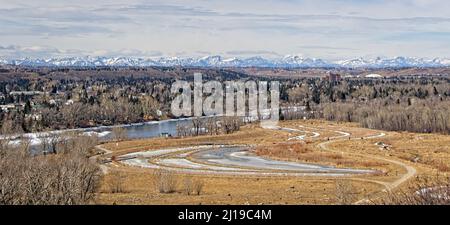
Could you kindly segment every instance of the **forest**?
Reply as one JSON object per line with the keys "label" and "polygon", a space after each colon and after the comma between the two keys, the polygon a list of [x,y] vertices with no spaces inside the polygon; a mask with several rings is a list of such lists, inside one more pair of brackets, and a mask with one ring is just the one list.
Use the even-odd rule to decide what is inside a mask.
{"label": "forest", "polygon": [[[14,79],[3,79],[0,83],[0,122],[3,134],[21,133],[110,125],[135,123],[175,118],[170,112],[170,103],[176,95],[170,92],[171,84],[178,79],[191,81],[195,71],[200,69],[160,68],[156,72],[146,71],[124,70],[66,70],[48,71],[44,69],[37,71],[22,71],[22,76]],[[397,131],[450,133],[450,80],[448,76],[404,76],[380,78],[346,78],[331,81],[325,77],[295,77],[297,78],[256,76],[220,69],[203,69],[204,81],[215,80],[219,81],[234,80],[280,80],[280,102],[282,107],[304,107],[301,112],[284,112],[281,119],[312,118],[360,123],[363,127]],[[106,76],[111,72],[111,77]]]}
{"label": "forest", "polygon": [[310,118],[321,118],[333,121],[358,122],[362,127],[393,131],[407,131],[423,133],[450,133],[450,86],[448,78],[439,79],[433,78],[419,78],[412,77],[403,79],[393,78],[385,80],[374,79],[370,80],[345,80],[337,83],[323,82],[307,82],[288,89],[288,103],[301,103],[306,106]]}

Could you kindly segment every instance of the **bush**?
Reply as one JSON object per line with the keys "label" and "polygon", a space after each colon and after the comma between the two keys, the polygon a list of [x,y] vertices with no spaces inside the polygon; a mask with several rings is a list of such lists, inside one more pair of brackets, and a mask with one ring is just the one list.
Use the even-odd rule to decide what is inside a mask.
{"label": "bush", "polygon": [[91,161],[85,156],[76,151],[60,154],[43,156],[43,155],[34,156],[28,153],[30,149],[8,149],[0,158],[0,205],[67,205],[86,204],[91,202],[94,198],[99,182],[101,174],[98,165]]}
{"label": "bush", "polygon": [[191,178],[189,177],[185,177],[184,180],[184,191],[186,195],[190,195],[193,192],[194,188],[194,184]]}
{"label": "bush", "polygon": [[30,154],[29,145],[24,144],[27,141],[23,140],[21,146],[15,147],[2,148],[2,154],[0,154],[0,205],[68,205],[87,204],[93,201],[98,187],[101,174],[99,166],[88,158],[84,150],[86,146],[82,136],[79,140],[73,144],[72,149],[55,154],[47,155],[34,155]]}
{"label": "bush", "polygon": [[394,192],[389,193],[383,198],[380,201],[374,202],[375,204],[396,205],[450,205],[450,177],[443,178],[439,177],[418,177],[413,185],[409,186],[406,190],[401,190]]}
{"label": "bush", "polygon": [[191,177],[186,177],[184,180],[184,192],[188,195],[192,194],[199,195],[201,194],[204,184],[201,180],[195,179],[189,178]]}
{"label": "bush", "polygon": [[160,193],[172,193],[176,191],[177,183],[178,183],[177,179],[173,173],[174,172],[167,170],[159,169],[155,171],[154,175],[154,179],[155,185],[157,189]]}
{"label": "bush", "polygon": [[356,195],[355,190],[353,186],[349,180],[337,180],[336,183],[336,201],[338,204],[345,205],[349,205],[355,202],[356,200]]}
{"label": "bush", "polygon": [[197,195],[200,195],[203,189],[204,183],[202,181],[198,180],[196,180],[193,184],[194,193]]}
{"label": "bush", "polygon": [[123,173],[118,171],[113,171],[109,174],[108,178],[109,178],[107,181],[108,186],[111,193],[121,193],[125,192],[125,188],[124,185],[126,177],[127,176]]}

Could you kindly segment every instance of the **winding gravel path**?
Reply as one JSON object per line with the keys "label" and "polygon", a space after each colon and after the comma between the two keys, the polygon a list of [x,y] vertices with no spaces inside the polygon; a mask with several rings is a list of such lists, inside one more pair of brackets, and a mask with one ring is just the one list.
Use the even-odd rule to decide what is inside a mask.
{"label": "winding gravel path", "polygon": [[[375,172],[374,170],[366,170],[346,168],[338,168],[314,164],[309,164],[275,160],[260,157],[248,152],[252,146],[238,145],[221,145],[217,146],[205,145],[203,146],[194,146],[183,148],[164,149],[138,152],[122,155],[121,163],[130,166],[156,169],[160,168],[182,173],[225,175],[264,176],[314,176],[335,177],[352,175],[357,174],[369,174]],[[287,140],[302,140],[306,138],[316,138],[320,136],[320,130],[332,131],[340,135],[327,138],[327,141],[321,142],[316,146],[325,151],[341,152],[330,148],[327,146],[332,143],[346,138],[353,141],[361,140],[361,138],[351,138],[351,133],[338,130],[300,126],[298,127],[310,130],[304,130],[274,126],[264,128],[275,130],[281,130],[293,133],[301,133],[302,135],[291,137]],[[391,191],[399,186],[411,178],[417,173],[415,168],[407,164],[400,161],[379,156],[357,153],[348,153],[366,158],[383,161],[397,165],[405,169],[406,173],[394,181],[381,181],[369,178],[349,177],[350,179],[359,181],[375,183],[383,186],[385,191]],[[382,137],[387,135],[384,132],[379,134],[363,137],[363,139],[373,139]],[[370,200],[365,198],[356,202],[356,204],[362,204]],[[112,152],[98,145],[97,148],[104,151],[108,154]]]}
{"label": "winding gravel path", "polygon": [[247,175],[270,176],[340,176],[354,174],[373,173],[373,170],[365,170],[340,168],[336,168],[328,166],[317,165],[267,159],[249,153],[250,146],[241,146],[223,145],[214,147],[206,145],[207,146],[199,146],[183,148],[165,149],[150,151],[130,153],[121,156],[121,163],[131,166],[156,169],[161,168],[186,173],[212,174],[223,175]]}
{"label": "winding gravel path", "polygon": [[[354,180],[369,182],[375,183],[384,186],[383,191],[389,192],[393,190],[411,178],[414,177],[417,172],[415,168],[407,164],[400,161],[379,156],[357,153],[349,153],[355,155],[367,158],[376,160],[383,161],[397,165],[405,169],[406,173],[399,178],[393,181],[389,182],[366,178],[351,178]],[[318,144],[318,147],[323,150],[335,152],[339,152],[340,151],[333,150],[328,147],[328,144],[338,141],[343,138],[350,136],[350,134],[345,132],[339,131],[333,131],[342,134],[342,136],[332,138],[328,141]],[[387,135],[384,133],[379,133],[379,134],[363,137],[363,139],[370,139],[381,138]],[[355,204],[362,204],[370,201],[370,199],[365,198],[355,202]],[[351,138],[350,140],[356,141],[362,138]]]}

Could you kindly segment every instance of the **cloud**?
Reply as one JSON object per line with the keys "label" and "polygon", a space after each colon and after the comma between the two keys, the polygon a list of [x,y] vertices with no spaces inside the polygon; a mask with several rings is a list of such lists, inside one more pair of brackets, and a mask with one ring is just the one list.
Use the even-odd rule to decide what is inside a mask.
{"label": "cloud", "polygon": [[313,49],[330,50],[356,50],[355,48],[345,47],[335,47],[331,46],[315,45],[305,45],[301,46],[302,45],[298,46],[299,48],[304,49]]}
{"label": "cloud", "polygon": [[16,46],[18,45],[2,46],[0,44],[0,57],[5,58],[11,59],[26,58],[59,58],[66,57],[89,56],[102,56],[115,57],[119,56],[128,57],[139,57],[143,58],[152,57],[158,57],[163,56],[163,53],[159,51],[144,51],[136,49],[122,49],[116,50],[98,49],[86,51],[82,50],[74,49],[59,49],[49,46]]}
{"label": "cloud", "polygon": [[271,56],[280,56],[282,55],[278,53],[273,51],[259,50],[236,50],[234,51],[227,51],[226,53],[227,55],[238,56],[249,56],[257,55],[262,56],[260,55]]}
{"label": "cloud", "polygon": [[11,46],[0,46],[0,56],[4,57],[5,58],[23,58],[27,57],[34,58],[38,58],[47,55],[57,55],[62,53],[62,52],[55,48],[47,46],[26,46],[26,47],[14,45],[9,45]]}
{"label": "cloud", "polygon": [[[426,1],[422,0],[405,1],[401,0],[370,0],[366,1],[346,0],[243,0],[239,1],[199,0],[154,0],[150,1],[130,0],[95,1],[83,0],[74,2],[50,0],[30,1],[20,3],[8,2],[0,4],[0,41],[4,46],[0,51],[0,55],[39,55],[88,54],[153,56],[182,54],[187,56],[205,53],[215,54],[224,53],[230,55],[280,55],[299,52],[320,58],[335,57],[352,57],[361,54],[374,54],[390,56],[406,54],[425,57],[444,56],[450,49],[447,41],[450,37],[450,2],[443,0]],[[46,46],[39,50],[3,49],[10,46]],[[432,52],[439,45],[442,51]]]}
{"label": "cloud", "polygon": [[216,11],[202,8],[200,7],[189,7],[185,5],[180,5],[158,4],[151,4],[146,4],[124,5],[114,8],[110,8],[105,10],[111,10],[121,12],[134,13],[141,12],[150,13],[154,13],[166,15],[181,16],[215,16],[219,14]]}
{"label": "cloud", "polygon": [[119,56],[126,57],[135,57],[144,58],[159,57],[164,55],[161,51],[144,51],[136,49],[128,49],[110,50],[106,50],[102,49],[104,50],[97,50],[90,52],[85,52],[84,56],[85,55],[96,56],[104,56],[115,57]]}

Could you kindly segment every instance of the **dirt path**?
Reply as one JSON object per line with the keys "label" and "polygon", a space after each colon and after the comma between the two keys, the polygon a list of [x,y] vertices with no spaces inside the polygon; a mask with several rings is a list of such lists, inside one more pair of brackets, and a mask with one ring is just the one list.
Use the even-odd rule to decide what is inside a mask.
{"label": "dirt path", "polygon": [[[105,148],[100,145],[95,146],[96,149],[103,152],[102,154],[98,154],[91,157],[89,158],[92,160],[97,161],[99,157],[103,156],[107,154],[111,154],[113,152]],[[104,165],[105,164],[100,164],[99,166],[103,174],[107,174],[109,169],[108,166]]]}
{"label": "dirt path", "polygon": [[103,155],[107,154],[111,154],[112,152],[112,151],[107,149],[100,145],[98,145],[94,147],[99,150],[104,152]]}
{"label": "dirt path", "polygon": [[[391,191],[399,186],[411,178],[416,174],[416,169],[409,165],[400,161],[379,156],[357,153],[347,153],[350,154],[360,156],[366,158],[383,161],[397,165],[405,169],[406,173],[399,178],[393,181],[381,181],[374,179],[366,178],[350,177],[351,180],[375,183],[384,187],[383,191]],[[318,143],[317,146],[322,150],[341,153],[339,151],[328,148],[328,145],[332,143],[343,139],[357,141],[363,139],[361,138],[352,138],[351,133],[339,130],[329,130],[339,134],[338,136],[329,137],[328,140]],[[306,137],[310,137],[314,138],[320,136],[320,132],[314,132],[306,130],[278,127],[266,127],[266,129],[279,130],[283,130],[289,132],[302,133],[306,135],[297,136],[294,138],[302,139]],[[260,176],[268,175],[289,175],[284,173],[272,173],[275,171],[268,170],[266,171],[248,171],[240,173],[250,175],[262,175]],[[130,166],[140,166],[150,164],[148,159],[142,159],[138,158],[136,159],[129,160]],[[382,137],[386,135],[384,132],[379,134],[363,137],[365,139],[373,139]],[[328,130],[330,129],[299,126],[299,127],[318,131],[323,130]],[[111,151],[101,146],[96,146],[97,149],[106,152],[103,154],[111,154]],[[195,168],[182,168],[187,172],[197,172],[202,171]],[[354,203],[357,204],[362,204],[370,201],[370,199],[364,198]],[[227,172],[221,171],[221,173],[240,174],[238,171],[229,171]],[[107,165],[103,165],[102,172],[107,173]],[[206,171],[206,173],[219,172],[213,169]],[[298,173],[297,176],[311,175],[315,174],[306,174]],[[179,158],[178,161],[174,160],[170,161],[172,163],[179,163]],[[166,167],[175,170],[180,170],[180,168],[176,168]],[[312,136],[306,136],[307,132],[313,134]],[[142,152],[138,153],[131,153],[134,154],[142,154]],[[208,166],[206,164],[201,166]]]}
{"label": "dirt path", "polygon": [[[360,156],[371,159],[379,160],[391,163],[399,166],[404,168],[407,172],[400,177],[396,180],[391,182],[380,181],[372,179],[364,178],[352,178],[352,180],[363,181],[375,183],[385,186],[384,187],[383,191],[389,192],[396,188],[414,176],[417,172],[415,168],[407,164],[397,160],[390,159],[383,157],[365,154],[355,153],[349,153],[351,154]],[[338,141],[347,136],[345,135],[340,138],[335,138],[331,140],[321,143],[317,145],[320,149],[328,151],[337,152],[339,151],[330,149],[327,145],[334,142]],[[370,139],[379,138],[387,135],[384,133],[379,133],[381,134],[364,137],[364,139]],[[369,199],[365,198],[355,202],[355,204],[360,204],[365,203],[370,201]],[[354,140],[356,141],[361,139],[359,138],[352,138],[349,140]],[[334,131],[337,132],[342,134],[342,131]]]}
{"label": "dirt path", "polygon": [[308,164],[262,158],[258,156],[248,153],[250,146],[239,146],[223,145],[214,147],[206,145],[207,146],[194,146],[182,148],[166,149],[154,150],[142,152],[129,153],[121,156],[127,158],[119,161],[123,164],[131,166],[156,169],[160,168],[182,173],[211,174],[222,175],[245,176],[324,176],[330,177],[333,176],[342,176],[350,174],[362,174],[376,172],[373,170],[369,170],[346,168],[337,168],[315,164]]}

